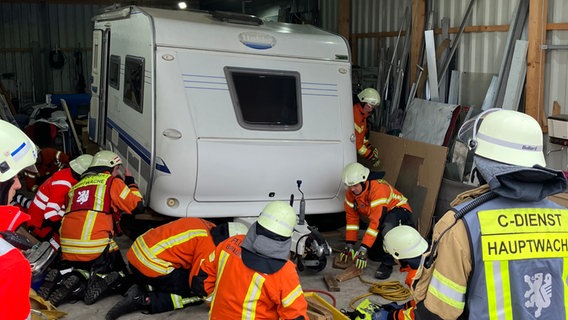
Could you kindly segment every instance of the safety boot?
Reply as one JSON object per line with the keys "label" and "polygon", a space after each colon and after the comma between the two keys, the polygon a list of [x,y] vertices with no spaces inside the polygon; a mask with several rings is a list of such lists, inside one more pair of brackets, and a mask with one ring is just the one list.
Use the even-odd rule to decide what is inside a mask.
{"label": "safety boot", "polygon": [[80,275],[74,274],[70,274],[63,282],[59,284],[53,293],[49,296],[49,300],[53,305],[57,307],[63,302],[67,300],[74,299],[80,299],[83,297],[85,290],[85,282],[82,280]]}
{"label": "safety boot", "polygon": [[382,280],[387,279],[389,278],[392,273],[393,269],[393,266],[391,265],[387,265],[383,263],[381,263],[379,267],[375,273],[375,278]]}
{"label": "safety boot", "polygon": [[125,295],[123,299],[117,303],[110,309],[106,315],[105,320],[114,320],[123,315],[129,313],[139,310],[150,310],[150,298],[137,284],[133,284],[128,290]]}
{"label": "safety boot", "polygon": [[111,286],[115,286],[118,281],[120,281],[121,276],[118,272],[114,271],[104,275],[95,275],[91,277],[86,289],[84,300],[85,304],[90,305],[94,303],[105,294],[108,292]]}
{"label": "safety boot", "polygon": [[59,270],[57,269],[51,269],[46,275],[44,279],[44,281],[38,290],[38,295],[47,301],[49,297],[55,289],[57,285],[61,280],[62,276]]}

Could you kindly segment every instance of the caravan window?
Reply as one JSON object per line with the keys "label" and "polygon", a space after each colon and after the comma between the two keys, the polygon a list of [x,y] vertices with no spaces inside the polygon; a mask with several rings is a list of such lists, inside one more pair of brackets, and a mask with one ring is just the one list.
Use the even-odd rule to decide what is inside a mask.
{"label": "caravan window", "polygon": [[145,58],[132,56],[127,55],[125,61],[124,91],[123,98],[124,103],[125,103],[142,114],[143,108],[143,95],[145,71]]}
{"label": "caravan window", "polygon": [[245,128],[255,130],[271,130],[290,131],[300,129],[302,125],[301,110],[301,103],[300,76],[298,72],[276,70],[254,69],[231,67],[225,67],[225,72],[231,96],[239,124]]}
{"label": "caravan window", "polygon": [[120,88],[120,56],[113,55],[112,54],[110,58],[109,69],[109,85],[113,88],[117,90],[121,89]]}

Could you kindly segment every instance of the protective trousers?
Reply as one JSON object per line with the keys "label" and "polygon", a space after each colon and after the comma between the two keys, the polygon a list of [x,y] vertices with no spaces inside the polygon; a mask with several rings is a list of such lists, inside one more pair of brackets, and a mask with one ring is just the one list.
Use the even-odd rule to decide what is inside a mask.
{"label": "protective trousers", "polygon": [[384,235],[393,228],[400,225],[407,225],[415,227],[411,214],[407,209],[397,207],[382,215],[379,224],[379,234],[369,251],[369,259],[376,261],[380,261],[386,265],[394,265],[394,258],[389,254],[384,251],[383,244]]}

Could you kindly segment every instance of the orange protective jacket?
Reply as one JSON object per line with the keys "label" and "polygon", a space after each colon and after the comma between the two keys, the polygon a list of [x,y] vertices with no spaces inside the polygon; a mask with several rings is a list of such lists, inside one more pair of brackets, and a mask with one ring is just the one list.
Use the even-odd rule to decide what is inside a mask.
{"label": "orange protective jacket", "polygon": [[135,183],[127,186],[121,178],[113,178],[110,173],[106,172],[85,177],[69,190],[69,202],[67,206],[66,213],[61,222],[60,236],[63,260],[88,262],[98,258],[108,244],[110,252],[118,250],[118,245],[113,241],[114,232],[112,212],[119,212],[131,213],[138,205],[142,198]]}
{"label": "orange protective jacket", "polygon": [[189,283],[191,283],[192,277],[198,273],[201,263],[211,253],[215,250],[215,245],[213,239],[210,234],[210,230],[216,225],[205,220],[197,218],[181,218],[179,219],[150,230],[137,238],[127,253],[126,256],[130,264],[147,277],[153,278],[166,275],[177,269],[183,269],[190,270],[190,274]]}
{"label": "orange protective jacket", "polygon": [[295,264],[288,260],[281,269],[272,274],[260,273],[245,266],[241,258],[241,245],[245,235],[239,235],[227,239],[219,244],[213,254],[202,263],[202,270],[208,274],[204,282],[204,288],[207,294],[212,294],[212,299],[210,311],[210,319],[215,320],[240,319],[296,319],[303,316],[307,320],[307,304],[300,283]]}
{"label": "orange protective jacket", "polygon": [[374,147],[370,144],[366,137],[368,128],[366,119],[367,119],[369,115],[366,115],[363,110],[361,103],[356,103],[353,107],[354,121],[354,125],[356,142],[356,146],[357,154],[369,160],[371,158]]}
{"label": "orange protective jacket", "polygon": [[364,182],[365,186],[361,194],[355,195],[349,191],[346,192],[344,207],[346,214],[346,242],[356,242],[358,239],[360,216],[366,216],[369,220],[368,227],[362,240],[361,244],[369,248],[374,244],[379,231],[379,222],[385,209],[388,212],[397,207],[403,208],[411,212],[410,206],[406,197],[405,197],[385,180],[380,179],[376,180],[369,180]]}
{"label": "orange protective jacket", "polygon": [[49,240],[47,238],[53,232],[55,232],[55,240],[59,242],[58,230],[53,230],[53,224],[45,222],[57,223],[61,220],[65,212],[65,207],[69,190],[78,181],[74,178],[70,168],[66,168],[56,172],[40,186],[28,210],[28,214],[32,217],[28,224],[33,234],[43,240]]}

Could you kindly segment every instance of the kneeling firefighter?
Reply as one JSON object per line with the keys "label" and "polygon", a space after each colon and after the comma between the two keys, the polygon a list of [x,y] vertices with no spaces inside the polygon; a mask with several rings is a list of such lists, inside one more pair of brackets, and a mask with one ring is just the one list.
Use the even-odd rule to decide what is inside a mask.
{"label": "kneeling firefighter", "polygon": [[92,304],[105,294],[113,291],[124,292],[129,286],[129,276],[126,265],[114,240],[114,228],[113,213],[135,214],[144,212],[143,199],[127,166],[122,174],[122,159],[114,152],[103,150],[96,153],[89,167],[78,183],[71,188],[66,213],[61,222],[60,235],[62,255],[61,271],[54,269],[47,274],[44,286],[50,286],[48,298],[56,307],[68,298],[83,299],[86,304]]}

